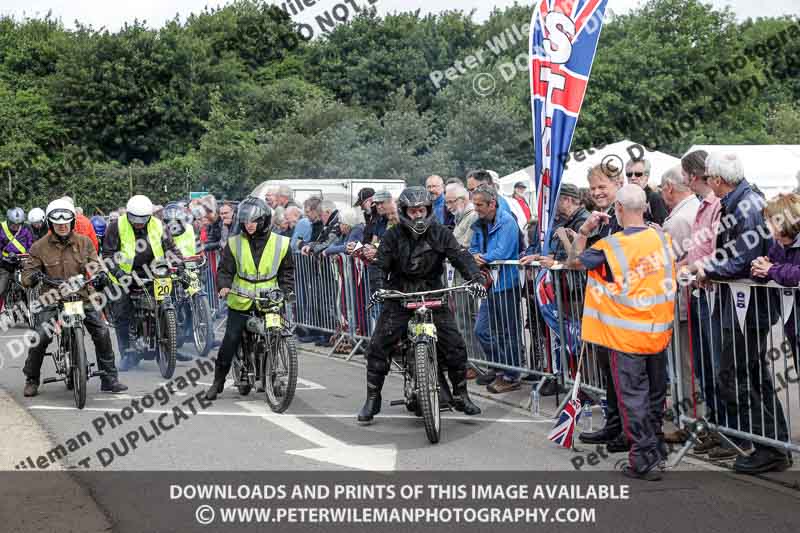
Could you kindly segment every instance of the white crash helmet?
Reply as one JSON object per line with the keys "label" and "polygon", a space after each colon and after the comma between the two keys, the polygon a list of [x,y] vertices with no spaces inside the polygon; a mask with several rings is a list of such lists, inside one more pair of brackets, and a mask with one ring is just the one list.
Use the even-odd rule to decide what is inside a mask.
{"label": "white crash helmet", "polygon": [[49,229],[53,232],[53,224],[65,224],[69,222],[71,229],[74,229],[75,225],[75,209],[72,203],[62,198],[53,201],[49,203],[46,209],[46,216]]}
{"label": "white crash helmet", "polygon": [[147,196],[141,195],[136,195],[131,197],[126,206],[126,213],[128,220],[131,224],[147,224],[154,211],[154,207],[151,201]]}
{"label": "white crash helmet", "polygon": [[28,214],[27,219],[29,224],[36,224],[44,222],[46,216],[45,211],[38,207],[32,209]]}

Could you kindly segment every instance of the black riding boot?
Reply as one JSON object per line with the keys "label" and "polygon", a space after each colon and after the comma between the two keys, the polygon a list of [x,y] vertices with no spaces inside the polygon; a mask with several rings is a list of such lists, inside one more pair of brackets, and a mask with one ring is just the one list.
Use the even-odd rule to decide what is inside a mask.
{"label": "black riding boot", "polygon": [[358,422],[363,423],[367,423],[371,422],[374,416],[380,412],[381,404],[381,390],[384,383],[385,375],[367,371],[367,397],[364,405],[358,414]]}
{"label": "black riding boot", "polygon": [[439,400],[440,408],[445,408],[452,407],[454,400],[448,383],[443,369],[439,367],[438,377],[439,389]]}
{"label": "black riding boot", "polygon": [[206,400],[211,401],[215,400],[219,394],[223,391],[224,385],[228,371],[228,369],[223,368],[217,359],[215,367],[214,380],[212,385],[206,390],[205,395]]}
{"label": "black riding boot", "polygon": [[470,400],[468,393],[466,375],[466,369],[461,369],[457,370],[450,370],[449,373],[450,380],[453,384],[453,405],[456,410],[470,416],[481,414],[481,409]]}

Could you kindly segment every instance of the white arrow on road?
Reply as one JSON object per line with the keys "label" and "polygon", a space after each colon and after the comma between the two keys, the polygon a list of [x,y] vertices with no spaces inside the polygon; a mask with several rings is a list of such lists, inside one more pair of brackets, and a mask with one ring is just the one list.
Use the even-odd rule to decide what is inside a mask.
{"label": "white arrow on road", "polygon": [[[397,450],[393,444],[372,446],[350,445],[331,436],[304,422],[298,417],[291,415],[270,416],[266,415],[264,419],[302,438],[315,444],[318,448],[303,450],[288,450],[284,453],[305,457],[316,461],[334,464],[354,469],[369,471],[395,471],[396,465]],[[253,413],[264,414],[263,405],[255,405],[245,402],[235,402],[238,406]]]}

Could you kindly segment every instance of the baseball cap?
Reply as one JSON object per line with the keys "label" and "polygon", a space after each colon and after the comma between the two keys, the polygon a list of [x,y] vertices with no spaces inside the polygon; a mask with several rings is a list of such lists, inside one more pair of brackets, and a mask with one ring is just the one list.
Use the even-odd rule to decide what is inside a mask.
{"label": "baseball cap", "polygon": [[526,183],[522,181],[521,181],[514,183],[514,188],[522,188],[527,189],[528,187]]}
{"label": "baseball cap", "polygon": [[373,197],[373,201],[376,202],[381,202],[391,200],[392,198],[391,194],[386,190],[383,190],[376,192]]}
{"label": "baseball cap", "polygon": [[564,197],[569,197],[580,200],[581,198],[580,190],[576,185],[567,183],[568,184],[562,184],[560,192],[560,195]]}
{"label": "baseball cap", "polygon": [[357,202],[354,205],[354,207],[359,207],[366,200],[374,196],[375,194],[375,190],[369,187],[365,187],[360,190],[359,189]]}

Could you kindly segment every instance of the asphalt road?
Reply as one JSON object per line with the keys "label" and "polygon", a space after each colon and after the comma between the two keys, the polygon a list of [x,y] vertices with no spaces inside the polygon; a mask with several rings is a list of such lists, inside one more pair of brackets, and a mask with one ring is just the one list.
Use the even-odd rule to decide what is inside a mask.
{"label": "asphalt road", "polygon": [[[69,451],[57,460],[73,472],[107,514],[116,531],[191,531],[193,507],[168,500],[168,484],[178,480],[217,480],[232,476],[240,481],[292,479],[347,479],[356,476],[420,476],[427,481],[449,479],[629,483],[635,496],[627,503],[604,502],[595,529],[621,531],[796,531],[800,526],[800,492],[780,485],[716,470],[693,460],[685,461],[661,483],[630,482],[616,470],[625,455],[606,456],[586,447],[579,452],[563,450],[545,439],[554,422],[545,416],[531,417],[525,412],[491,400],[476,398],[484,413],[477,417],[444,413],[442,442],[429,445],[421,421],[401,407],[388,407],[388,400],[401,398],[401,377],[390,377],[385,385],[383,410],[372,426],[359,426],[354,417],[364,398],[364,365],[300,351],[300,379],[294,402],[286,414],[272,414],[259,394],[242,395],[228,386],[218,400],[205,409],[196,398],[211,382],[211,374],[196,379],[202,366],[194,362],[179,363],[169,391],[163,388],[164,400],[138,412],[132,406],[165,385],[154,362],[143,362],[138,369],[120,375],[130,389],[124,396],[99,393],[99,379],[90,380],[86,409],[76,410],[70,393],[60,382],[43,386],[37,398],[22,398],[22,357],[13,357],[8,350],[22,332],[14,329],[0,336],[0,386],[40,424],[55,446],[61,444]],[[19,462],[26,465],[28,453],[21,442],[16,448]],[[109,426],[116,415],[131,415],[114,429]],[[52,375],[52,363],[48,358],[42,376]],[[180,383],[179,376],[194,378],[194,383]],[[156,435],[159,419],[166,428]],[[132,435],[136,435],[135,450],[130,446]],[[397,531],[411,531],[415,528],[391,528]]]}

